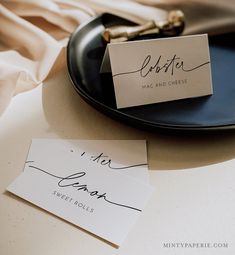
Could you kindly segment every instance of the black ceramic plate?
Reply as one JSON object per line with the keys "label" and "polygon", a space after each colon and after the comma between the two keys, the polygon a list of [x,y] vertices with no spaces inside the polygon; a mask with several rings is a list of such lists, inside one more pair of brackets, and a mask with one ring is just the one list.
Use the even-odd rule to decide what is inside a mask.
{"label": "black ceramic plate", "polygon": [[68,44],[67,61],[70,76],[75,89],[84,99],[98,110],[102,111],[110,116],[135,126],[154,130],[158,129],[183,130],[194,130],[198,131],[220,129],[227,129],[235,127],[235,34],[228,34],[209,38],[209,45],[210,49],[212,74],[214,94],[212,96],[181,100],[155,104],[121,109],[116,108],[114,92],[111,74],[101,75],[99,71],[106,46],[106,44],[102,39],[101,34],[105,27],[111,26],[117,24],[131,24],[130,22],[119,17],[108,14],[104,14],[97,17],[84,25],[79,27],[72,35]]}

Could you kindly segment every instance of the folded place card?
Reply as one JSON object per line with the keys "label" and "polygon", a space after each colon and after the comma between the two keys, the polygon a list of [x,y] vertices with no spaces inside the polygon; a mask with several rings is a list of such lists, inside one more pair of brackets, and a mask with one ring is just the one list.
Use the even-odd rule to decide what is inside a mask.
{"label": "folded place card", "polygon": [[[104,145],[102,149],[102,141],[54,140],[36,140],[32,141],[30,149],[23,173],[7,188],[7,190],[28,201],[94,234],[118,246],[123,242],[127,234],[137,219],[143,209],[153,190],[153,188],[140,179],[140,175],[133,177],[129,174],[121,174],[120,171],[124,173],[128,169],[134,170],[143,167],[146,169],[146,155],[140,155],[141,152],[146,152],[144,141],[137,141],[133,142],[134,147],[129,162],[127,154],[123,153],[119,149],[111,151],[109,155],[104,152],[105,148],[112,148],[103,140]],[[130,148],[132,143],[131,141],[118,142],[117,140],[116,145],[125,144]],[[115,153],[121,153],[115,157]],[[112,142],[114,146],[116,141],[111,141]],[[108,157],[112,154],[112,158]]]}
{"label": "folded place card", "polygon": [[149,104],[167,101],[210,95],[213,93],[208,42],[207,35],[203,35],[183,36],[179,37],[158,39],[117,43],[108,44],[106,50],[101,68],[101,73],[112,72],[117,108],[121,108]]}

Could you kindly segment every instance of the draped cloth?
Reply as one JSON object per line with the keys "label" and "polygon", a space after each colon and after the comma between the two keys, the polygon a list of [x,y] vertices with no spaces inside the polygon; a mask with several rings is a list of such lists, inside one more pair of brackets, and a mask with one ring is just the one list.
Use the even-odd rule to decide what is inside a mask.
{"label": "draped cloth", "polygon": [[57,68],[65,64],[63,50],[66,46],[70,34],[74,31],[77,26],[95,16],[102,13],[107,12],[118,15],[140,24],[152,19],[157,20],[165,20],[169,10],[176,9],[180,9],[185,13],[186,21],[186,27],[184,34],[204,33],[213,34],[217,34],[235,31],[235,0],[123,0],[39,0],[0,0],[0,115],[2,114],[13,97],[18,94],[32,89],[42,83],[48,77],[49,73],[56,72]]}

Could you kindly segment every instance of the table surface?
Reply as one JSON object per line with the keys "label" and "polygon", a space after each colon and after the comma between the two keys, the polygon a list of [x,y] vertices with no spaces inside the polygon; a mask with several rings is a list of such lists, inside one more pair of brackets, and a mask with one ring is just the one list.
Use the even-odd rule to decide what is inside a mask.
{"label": "table surface", "polygon": [[[0,251],[1,255],[26,255],[49,254],[53,255],[72,254],[136,254],[173,254],[171,250],[163,249],[163,243],[177,240],[177,234],[182,240],[201,241],[230,241],[231,233],[235,233],[235,226],[229,231],[222,229],[222,233],[226,236],[226,240],[221,240],[221,233],[215,233],[214,228],[209,229],[199,228],[193,212],[195,208],[186,203],[180,214],[174,211],[177,206],[176,201],[189,198],[198,201],[208,187],[202,183],[199,191],[194,182],[183,181],[181,175],[187,170],[192,173],[196,167],[202,167],[230,160],[235,157],[235,131],[208,134],[192,135],[162,134],[140,130],[110,118],[97,111],[79,97],[72,87],[65,66],[57,74],[50,77],[40,86],[33,90],[16,96],[0,119],[0,167],[1,171],[0,186],[1,191],[0,202],[0,224],[1,228]],[[156,187],[156,191],[150,201],[145,210],[121,247],[117,249],[74,226],[6,192],[6,188],[22,171],[29,147],[32,138],[91,139],[146,139],[148,146],[148,155],[150,179],[151,184]],[[206,227],[211,227],[222,213],[217,202],[216,206],[205,207],[207,212],[204,216],[200,216],[201,223],[207,222],[214,210],[218,210],[218,215],[214,217]],[[227,249],[223,254],[232,254],[231,249]],[[200,254],[192,249],[189,254]],[[213,199],[213,193],[206,198]],[[208,250],[201,254],[209,254]],[[218,227],[223,228],[223,224]]]}

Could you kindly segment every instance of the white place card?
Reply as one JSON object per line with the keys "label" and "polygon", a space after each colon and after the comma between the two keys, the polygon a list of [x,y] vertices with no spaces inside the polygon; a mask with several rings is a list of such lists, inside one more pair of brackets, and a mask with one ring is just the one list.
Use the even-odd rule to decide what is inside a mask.
{"label": "white place card", "polygon": [[142,182],[149,183],[149,178],[147,158],[146,140],[93,140],[59,139],[33,139],[31,148],[28,157],[33,158],[37,157],[38,161],[42,164],[47,164],[52,160],[50,155],[55,150],[58,156],[57,160],[58,164],[65,167],[70,162],[77,163],[81,158],[91,162],[95,168],[97,164],[111,171],[113,171],[128,175],[137,178]]}
{"label": "white place card", "polygon": [[[152,187],[135,177],[125,174],[121,174],[120,171],[125,171],[125,168],[121,161],[117,163],[111,158],[100,158],[104,152],[101,147],[97,150],[97,141],[93,141],[95,146],[93,150],[91,144],[92,141],[86,142],[75,140],[43,140],[37,139],[32,141],[30,149],[23,173],[7,188],[7,190],[28,201],[108,241],[118,246],[123,242],[126,236],[142,211],[150,196],[153,191]],[[134,169],[142,166],[138,158],[133,164],[134,157],[132,153],[130,162],[127,162],[127,156],[124,157],[124,162],[127,163],[126,167]],[[135,145],[144,145],[143,141],[136,141]],[[114,155],[115,149],[109,153]],[[139,152],[146,149],[140,148]],[[103,144],[99,140],[98,144]]]}
{"label": "white place card", "polygon": [[188,98],[210,95],[213,93],[212,86],[212,82],[210,64],[210,59],[207,35],[203,35],[183,36],[179,37],[127,42],[108,44],[101,69],[101,72],[110,72],[109,64],[110,62],[117,105],[117,108],[121,108],[155,103]]}

